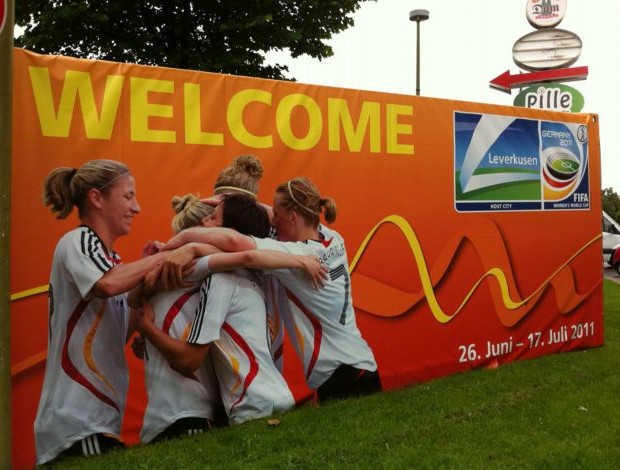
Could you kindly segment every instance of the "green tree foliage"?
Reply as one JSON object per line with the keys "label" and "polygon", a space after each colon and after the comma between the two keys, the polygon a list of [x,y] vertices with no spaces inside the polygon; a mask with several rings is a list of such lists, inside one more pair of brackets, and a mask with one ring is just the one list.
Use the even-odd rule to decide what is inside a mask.
{"label": "green tree foliage", "polygon": [[36,52],[197,70],[278,79],[284,79],[285,65],[269,65],[264,63],[266,51],[288,49],[293,57],[305,54],[320,60],[333,55],[331,47],[324,42],[354,24],[350,14],[356,11],[364,0],[57,0],[17,0],[15,4],[16,24],[24,29],[24,34],[15,41],[16,45]]}
{"label": "green tree foliage", "polygon": [[620,196],[610,187],[602,190],[602,209],[610,216],[616,221],[620,223]]}

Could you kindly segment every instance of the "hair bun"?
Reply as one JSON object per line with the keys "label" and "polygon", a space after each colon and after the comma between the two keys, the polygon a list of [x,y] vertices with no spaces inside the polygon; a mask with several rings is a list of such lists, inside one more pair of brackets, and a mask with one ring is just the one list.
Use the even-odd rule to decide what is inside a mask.
{"label": "hair bun", "polygon": [[263,174],[263,170],[262,165],[260,161],[256,156],[252,155],[241,155],[236,157],[231,164],[231,167],[242,171],[252,178],[259,180]]}
{"label": "hair bun", "polygon": [[193,204],[199,200],[198,197],[192,194],[188,194],[183,196],[174,196],[171,203],[173,209],[175,213],[179,213],[183,211],[189,204]]}

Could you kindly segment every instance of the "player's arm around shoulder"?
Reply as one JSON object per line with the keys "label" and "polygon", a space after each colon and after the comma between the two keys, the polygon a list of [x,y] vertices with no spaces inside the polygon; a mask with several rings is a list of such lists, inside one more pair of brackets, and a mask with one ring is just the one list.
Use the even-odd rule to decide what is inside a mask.
{"label": "player's arm around shoulder", "polygon": [[93,297],[107,298],[129,291],[138,285],[142,280],[146,273],[162,264],[164,259],[165,253],[158,253],[127,264],[120,264],[115,266],[106,272],[94,285],[90,294]]}
{"label": "player's arm around shoulder", "polygon": [[221,227],[193,227],[182,231],[170,239],[163,247],[167,250],[177,248],[185,244],[193,242],[213,245],[222,250],[232,252],[249,250],[255,248],[255,244],[251,237],[239,233],[232,229]]}
{"label": "player's arm around shoulder", "polygon": [[182,373],[187,374],[193,373],[203,363],[210,348],[210,344],[192,344],[173,338],[165,333],[155,325],[154,319],[155,315],[152,307],[148,301],[142,300],[142,309],[136,310],[136,326],[138,331],[155,346],[171,365],[174,369]]}

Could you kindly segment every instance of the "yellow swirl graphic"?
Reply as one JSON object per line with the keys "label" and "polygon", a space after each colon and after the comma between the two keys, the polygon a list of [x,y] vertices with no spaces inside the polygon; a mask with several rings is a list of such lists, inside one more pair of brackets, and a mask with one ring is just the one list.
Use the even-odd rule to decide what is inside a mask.
{"label": "yellow swirl graphic", "polygon": [[43,293],[47,293],[49,289],[49,285],[45,283],[45,285],[22,291],[10,295],[10,301],[14,301],[18,300]]}
{"label": "yellow swirl graphic", "polygon": [[[526,296],[519,295],[509,261],[505,243],[497,227],[491,220],[479,222],[471,229],[471,233],[456,238],[444,248],[443,252],[438,256],[432,275],[429,271],[420,242],[411,226],[403,217],[396,215],[389,215],[379,222],[367,235],[350,264],[351,279],[358,285],[355,291],[358,298],[354,300],[355,306],[377,316],[394,317],[405,313],[423,299],[426,300],[435,319],[442,324],[449,322],[459,314],[483,282],[488,279],[494,305],[500,319],[505,326],[512,326],[527,314],[539,299],[547,286],[552,285],[555,290],[559,313],[568,313],[589,296],[599,282],[583,295],[576,292],[574,274],[569,264],[585,250],[601,238],[602,234],[597,234],[574,253],[531,293]],[[379,305],[375,299],[385,299],[387,296],[377,295],[377,288],[387,289],[392,294],[396,294],[396,289],[354,272],[358,265],[372,238],[381,226],[388,223],[394,225],[400,229],[411,249],[421,282],[422,292],[413,294],[400,292],[400,300],[397,306],[391,308]],[[448,271],[449,267],[464,239],[471,240],[486,269],[465,295],[459,306],[452,312],[447,312],[441,307],[435,292],[435,287]],[[491,259],[500,260],[495,263],[506,264],[502,267],[489,265]],[[372,296],[364,294],[372,291]]]}

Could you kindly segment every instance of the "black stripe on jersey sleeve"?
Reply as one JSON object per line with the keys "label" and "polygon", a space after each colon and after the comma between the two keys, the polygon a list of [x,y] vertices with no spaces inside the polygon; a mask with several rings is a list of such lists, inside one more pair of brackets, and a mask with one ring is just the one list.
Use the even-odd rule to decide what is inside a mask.
{"label": "black stripe on jersey sleeve", "polygon": [[80,236],[80,243],[81,253],[85,255],[87,254],[86,243],[86,238],[87,232],[84,230],[82,230]]}
{"label": "black stripe on jersey sleeve", "polygon": [[100,262],[107,270],[111,269],[114,265],[113,260],[107,256],[107,250],[105,246],[101,240],[95,232],[91,232],[92,234],[92,246],[91,250],[93,254],[97,257]]}
{"label": "black stripe on jersey sleeve", "polygon": [[330,276],[330,278],[332,281],[344,275],[345,274],[345,270],[344,265],[340,265],[334,269],[329,272]]}
{"label": "black stripe on jersey sleeve", "polygon": [[104,256],[99,252],[97,252],[97,255],[96,255],[100,263],[106,267],[106,271],[111,269],[113,266],[113,262],[112,262],[107,258]]}
{"label": "black stripe on jersey sleeve", "polygon": [[331,281],[333,281],[341,277],[345,278],[344,279],[344,302],[339,321],[343,326],[346,321],[346,315],[348,307],[349,302],[348,302],[350,290],[350,282],[348,272],[342,264],[329,272]]}
{"label": "black stripe on jersey sleeve", "polygon": [[99,239],[92,231],[89,235],[88,254],[91,259],[96,266],[104,273],[108,271],[110,267],[103,259],[102,261],[100,254],[97,252],[99,248]]}
{"label": "black stripe on jersey sleeve", "polygon": [[203,281],[200,288],[200,298],[195,317],[187,341],[189,343],[195,343],[199,337],[206,312],[206,306],[211,283],[211,277],[210,273]]}
{"label": "black stripe on jersey sleeve", "polygon": [[[91,259],[95,265],[102,273],[106,273],[112,266],[104,259],[103,260],[99,253],[95,253],[97,249],[100,242],[98,238],[95,233],[89,230],[88,233],[88,238],[86,242],[86,249],[83,253]],[[83,235],[86,235],[86,232],[83,232]]]}

